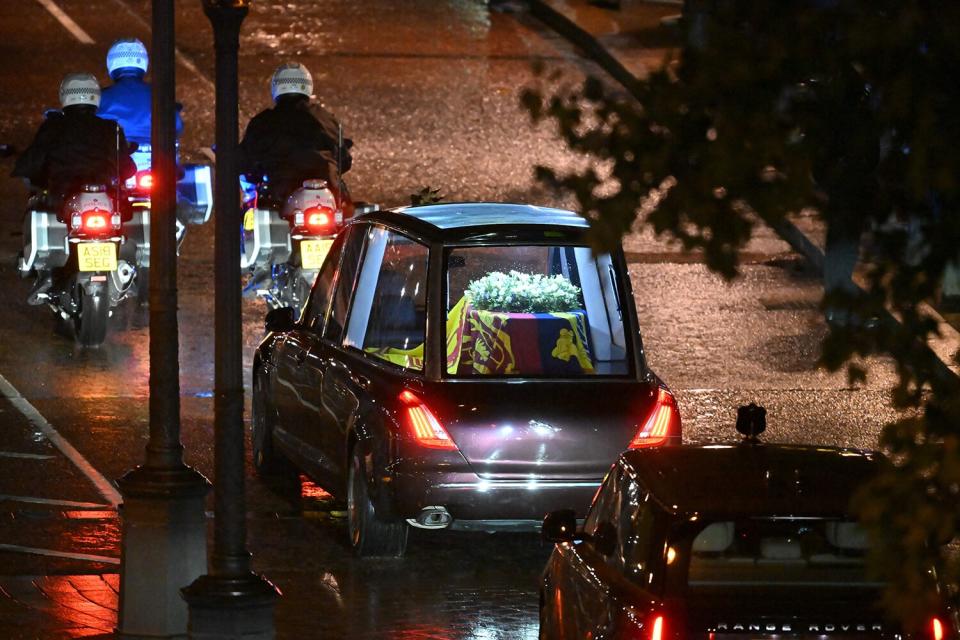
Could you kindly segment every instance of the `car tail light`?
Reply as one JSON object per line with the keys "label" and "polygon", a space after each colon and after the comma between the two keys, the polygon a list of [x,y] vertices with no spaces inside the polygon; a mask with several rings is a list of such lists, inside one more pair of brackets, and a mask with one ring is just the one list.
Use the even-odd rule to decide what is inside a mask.
{"label": "car tail light", "polygon": [[933,617],[930,622],[930,628],[931,640],[944,640],[945,636],[945,632],[944,625],[938,617]]}
{"label": "car tail light", "polygon": [[[661,613],[653,613],[648,616],[638,619],[628,616],[624,623],[626,633],[625,636],[631,640],[665,640],[667,637],[667,624],[666,617]],[[624,637],[622,633],[619,637]]]}
{"label": "car tail light", "polygon": [[136,184],[138,188],[144,191],[150,191],[153,186],[153,179],[151,171],[140,171],[136,177]]}
{"label": "car tail light", "polygon": [[399,396],[400,401],[405,405],[407,421],[411,436],[422,446],[428,448],[457,451],[457,447],[453,440],[426,404],[414,394],[408,390],[404,390]]}
{"label": "car tail light", "polygon": [[657,397],[653,409],[645,422],[631,441],[628,448],[633,449],[663,445],[671,435],[675,435],[679,432],[680,424],[680,415],[675,399],[669,391],[661,387],[658,391]]}
{"label": "car tail light", "polygon": [[663,615],[656,615],[652,620],[650,626],[650,634],[648,640],[663,640],[665,629],[665,620]]}

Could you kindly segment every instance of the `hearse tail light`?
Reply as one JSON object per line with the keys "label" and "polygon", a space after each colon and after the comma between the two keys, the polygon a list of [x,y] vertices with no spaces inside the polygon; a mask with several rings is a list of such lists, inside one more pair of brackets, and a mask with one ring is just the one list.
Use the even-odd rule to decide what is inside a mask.
{"label": "hearse tail light", "polygon": [[633,449],[663,445],[670,436],[679,433],[680,423],[679,411],[675,400],[672,394],[664,388],[659,388],[656,401],[648,418],[630,443],[628,448]]}
{"label": "hearse tail light", "polygon": [[419,445],[427,448],[456,451],[457,447],[453,440],[426,404],[414,394],[408,390],[404,390],[399,394],[399,399],[406,407],[406,416],[410,434]]}

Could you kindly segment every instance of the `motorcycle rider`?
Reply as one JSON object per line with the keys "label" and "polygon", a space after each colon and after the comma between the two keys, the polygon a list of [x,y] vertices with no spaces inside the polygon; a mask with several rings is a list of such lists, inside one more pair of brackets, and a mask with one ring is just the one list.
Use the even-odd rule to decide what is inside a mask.
{"label": "motorcycle rider", "polygon": [[342,188],[340,176],[351,168],[352,161],[349,151],[353,141],[344,138],[342,148],[338,145],[340,124],[332,114],[311,98],[313,91],[312,75],[304,65],[297,63],[287,63],[278,67],[271,79],[271,92],[275,105],[256,115],[248,125],[240,145],[240,172],[255,184],[267,175],[271,196],[281,203],[306,180],[316,178],[325,179],[339,200]]}
{"label": "motorcycle rider", "polygon": [[[123,131],[117,124],[97,117],[96,112],[100,102],[100,87],[95,77],[88,73],[71,73],[66,76],[60,85],[59,94],[62,110],[48,113],[31,143],[18,158],[11,175],[24,178],[33,191],[31,207],[55,211],[59,220],[63,223],[62,206],[64,197],[90,183],[108,184],[114,179],[124,180],[134,175],[136,168],[130,156],[130,149]],[[33,295],[49,289],[51,283],[50,274],[41,274]]]}
{"label": "motorcycle rider", "polygon": [[[103,89],[98,115],[102,118],[118,122],[131,142],[136,142],[141,148],[147,148],[151,140],[151,118],[152,96],[151,85],[143,80],[148,68],[149,58],[145,45],[139,39],[129,38],[115,41],[108,51],[106,58],[106,66],[113,84]],[[175,125],[177,139],[182,135],[183,123],[178,105]]]}
{"label": "motorcycle rider", "polygon": [[114,178],[127,179],[135,173],[135,167],[130,157],[130,148],[123,130],[115,123],[97,117],[96,113],[100,100],[100,89],[95,76],[87,73],[67,74],[60,86],[59,95],[63,111],[50,111],[31,143],[18,158],[11,175],[26,178],[35,191],[46,190],[54,201],[72,190],[78,190],[86,183],[108,183]]}

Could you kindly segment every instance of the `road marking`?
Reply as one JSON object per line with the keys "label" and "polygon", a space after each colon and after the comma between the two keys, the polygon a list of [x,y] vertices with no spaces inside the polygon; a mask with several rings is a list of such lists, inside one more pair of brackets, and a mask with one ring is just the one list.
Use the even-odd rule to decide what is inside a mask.
{"label": "road marking", "polygon": [[115,508],[121,504],[122,497],[115,487],[81,454],[64,438],[53,427],[31,403],[19,393],[5,377],[0,374],[0,392],[58,449],[88,478],[104,498]]}
{"label": "road marking", "polygon": [[34,459],[37,460],[45,460],[55,458],[51,455],[37,454],[14,452],[0,451],[0,458]]}
{"label": "road marking", "polygon": [[[215,86],[214,82],[201,72],[193,60],[183,53],[176,45],[174,48],[175,58],[180,64],[193,73],[211,90],[215,90]],[[148,32],[152,32],[152,25],[140,15],[123,0],[114,0],[114,3],[120,7],[128,14],[143,26]]]}
{"label": "road marking", "polygon": [[67,552],[8,544],[0,543],[0,551],[5,551],[30,554],[51,557],[69,559],[102,563],[116,565],[120,564],[120,559],[111,557],[90,554]]}
{"label": "road marking", "polygon": [[0,494],[0,502],[20,502],[36,504],[60,506],[76,509],[103,510],[108,509],[109,505],[95,503],[43,498],[28,496],[22,496],[6,495]]}
{"label": "road marking", "polygon": [[37,0],[37,2],[59,21],[64,28],[68,31],[82,44],[90,45],[96,42],[68,15],[57,5],[51,0]]}

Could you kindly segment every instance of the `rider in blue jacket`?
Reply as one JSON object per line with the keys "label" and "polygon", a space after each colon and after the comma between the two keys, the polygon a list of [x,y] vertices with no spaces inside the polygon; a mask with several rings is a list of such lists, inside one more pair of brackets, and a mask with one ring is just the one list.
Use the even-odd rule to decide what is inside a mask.
{"label": "rider in blue jacket", "polygon": [[[101,118],[117,121],[121,126],[128,140],[135,142],[143,149],[151,142],[151,110],[152,100],[150,84],[143,80],[148,68],[148,54],[145,46],[139,39],[119,39],[110,47],[106,59],[107,69],[114,84],[103,89],[98,114]],[[183,129],[183,123],[178,109],[176,116],[176,134],[179,139]]]}

